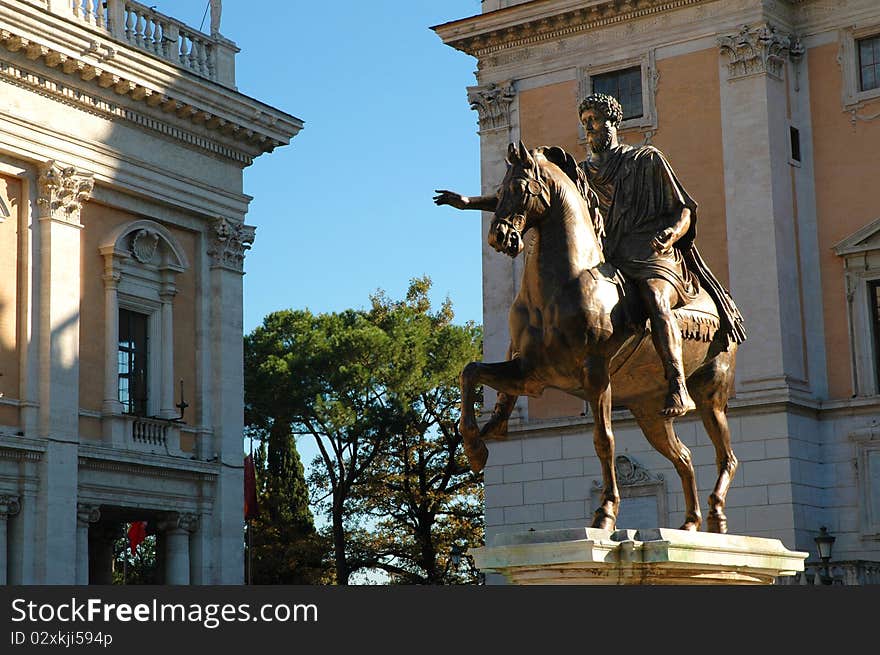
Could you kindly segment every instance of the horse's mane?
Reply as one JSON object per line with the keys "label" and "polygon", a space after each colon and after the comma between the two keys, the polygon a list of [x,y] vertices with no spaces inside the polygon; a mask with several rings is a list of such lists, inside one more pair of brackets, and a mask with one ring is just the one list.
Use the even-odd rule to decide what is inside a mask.
{"label": "horse's mane", "polygon": [[543,155],[545,159],[559,167],[574,183],[578,191],[587,204],[597,238],[602,245],[605,236],[604,221],[599,209],[599,203],[598,196],[590,187],[584,171],[578,164],[574,157],[559,146],[540,146],[534,150],[535,153]]}

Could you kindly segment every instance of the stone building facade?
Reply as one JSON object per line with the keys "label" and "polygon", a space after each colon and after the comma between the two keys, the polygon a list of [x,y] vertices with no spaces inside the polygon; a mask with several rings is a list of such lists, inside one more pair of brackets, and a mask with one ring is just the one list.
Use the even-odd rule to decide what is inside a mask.
{"label": "stone building facade", "polygon": [[81,584],[110,582],[113,541],[127,522],[145,521],[158,538],[160,580],[172,584],[237,584],[243,580],[243,488],[242,273],[255,228],[244,223],[250,197],[243,193],[243,170],[256,157],[290,141],[303,122],[236,91],[235,44],[222,36],[215,22],[210,36],[132,0],[5,0],[0,6],[0,254],[0,514],[0,584]]}
{"label": "stone building facade", "polygon": [[[482,193],[493,193],[504,174],[507,143],[521,139],[529,146],[559,145],[583,160],[584,141],[576,113],[577,102],[595,89],[615,88],[628,97],[621,138],[629,144],[652,143],[665,152],[685,187],[700,206],[697,243],[713,271],[731,291],[745,317],[749,337],[738,353],[735,396],[728,409],[734,449],[740,465],[728,498],[727,513],[732,533],[781,539],[788,548],[811,552],[809,563],[817,560],[814,539],[823,525],[836,538],[831,563],[838,579],[847,583],[879,582],[880,540],[880,209],[876,192],[880,171],[880,7],[875,0],[484,0],[482,14],[434,27],[443,42],[478,58],[477,85],[468,88],[468,99],[480,117]],[[507,441],[491,443],[485,476],[487,537],[500,532],[581,526],[598,503],[599,463],[593,452],[590,419],[580,401],[551,390],[539,398],[520,398]],[[673,465],[650,447],[627,411],[613,413],[619,472],[623,480],[620,527],[678,526],[683,518],[683,495]],[[485,360],[504,360],[508,342],[507,313],[519,281],[522,262],[498,254],[483,243]],[[713,448],[698,417],[689,415],[675,423],[694,460],[703,511],[716,476]],[[495,393],[488,392],[485,407],[492,408]]]}

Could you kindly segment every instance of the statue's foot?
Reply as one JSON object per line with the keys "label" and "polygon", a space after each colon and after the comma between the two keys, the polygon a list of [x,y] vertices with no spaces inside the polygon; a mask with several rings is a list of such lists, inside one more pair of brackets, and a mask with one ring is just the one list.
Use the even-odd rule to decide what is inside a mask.
{"label": "statue's foot", "polygon": [[696,405],[689,394],[684,380],[680,378],[676,378],[670,385],[669,393],[667,395],[664,408],[660,412],[663,417],[676,417],[685,415],[688,412],[695,409]]}

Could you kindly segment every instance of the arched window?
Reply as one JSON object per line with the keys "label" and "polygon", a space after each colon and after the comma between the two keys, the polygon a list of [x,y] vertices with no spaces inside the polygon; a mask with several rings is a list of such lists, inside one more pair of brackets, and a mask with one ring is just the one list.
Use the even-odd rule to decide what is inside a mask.
{"label": "arched window", "polygon": [[[174,329],[173,310],[177,276],[189,268],[189,263],[181,246],[167,229],[154,221],[138,220],[117,228],[102,243],[99,249],[104,259],[105,316],[105,370],[103,412],[105,419],[105,438],[117,445],[145,446],[158,451],[175,450],[167,440],[162,421],[176,417],[178,410],[174,404]],[[125,420],[125,415],[138,418]]]}

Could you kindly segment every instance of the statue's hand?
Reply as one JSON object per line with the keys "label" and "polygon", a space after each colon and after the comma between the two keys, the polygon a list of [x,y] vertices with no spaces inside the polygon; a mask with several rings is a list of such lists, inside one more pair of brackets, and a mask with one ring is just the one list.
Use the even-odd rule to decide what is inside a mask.
{"label": "statue's hand", "polygon": [[666,228],[656,235],[651,242],[651,247],[659,254],[665,254],[669,252],[675,243],[675,230],[672,228]]}
{"label": "statue's hand", "polygon": [[433,199],[436,205],[449,205],[457,209],[466,209],[469,203],[469,199],[455,192],[446,190],[435,190],[437,194]]}

